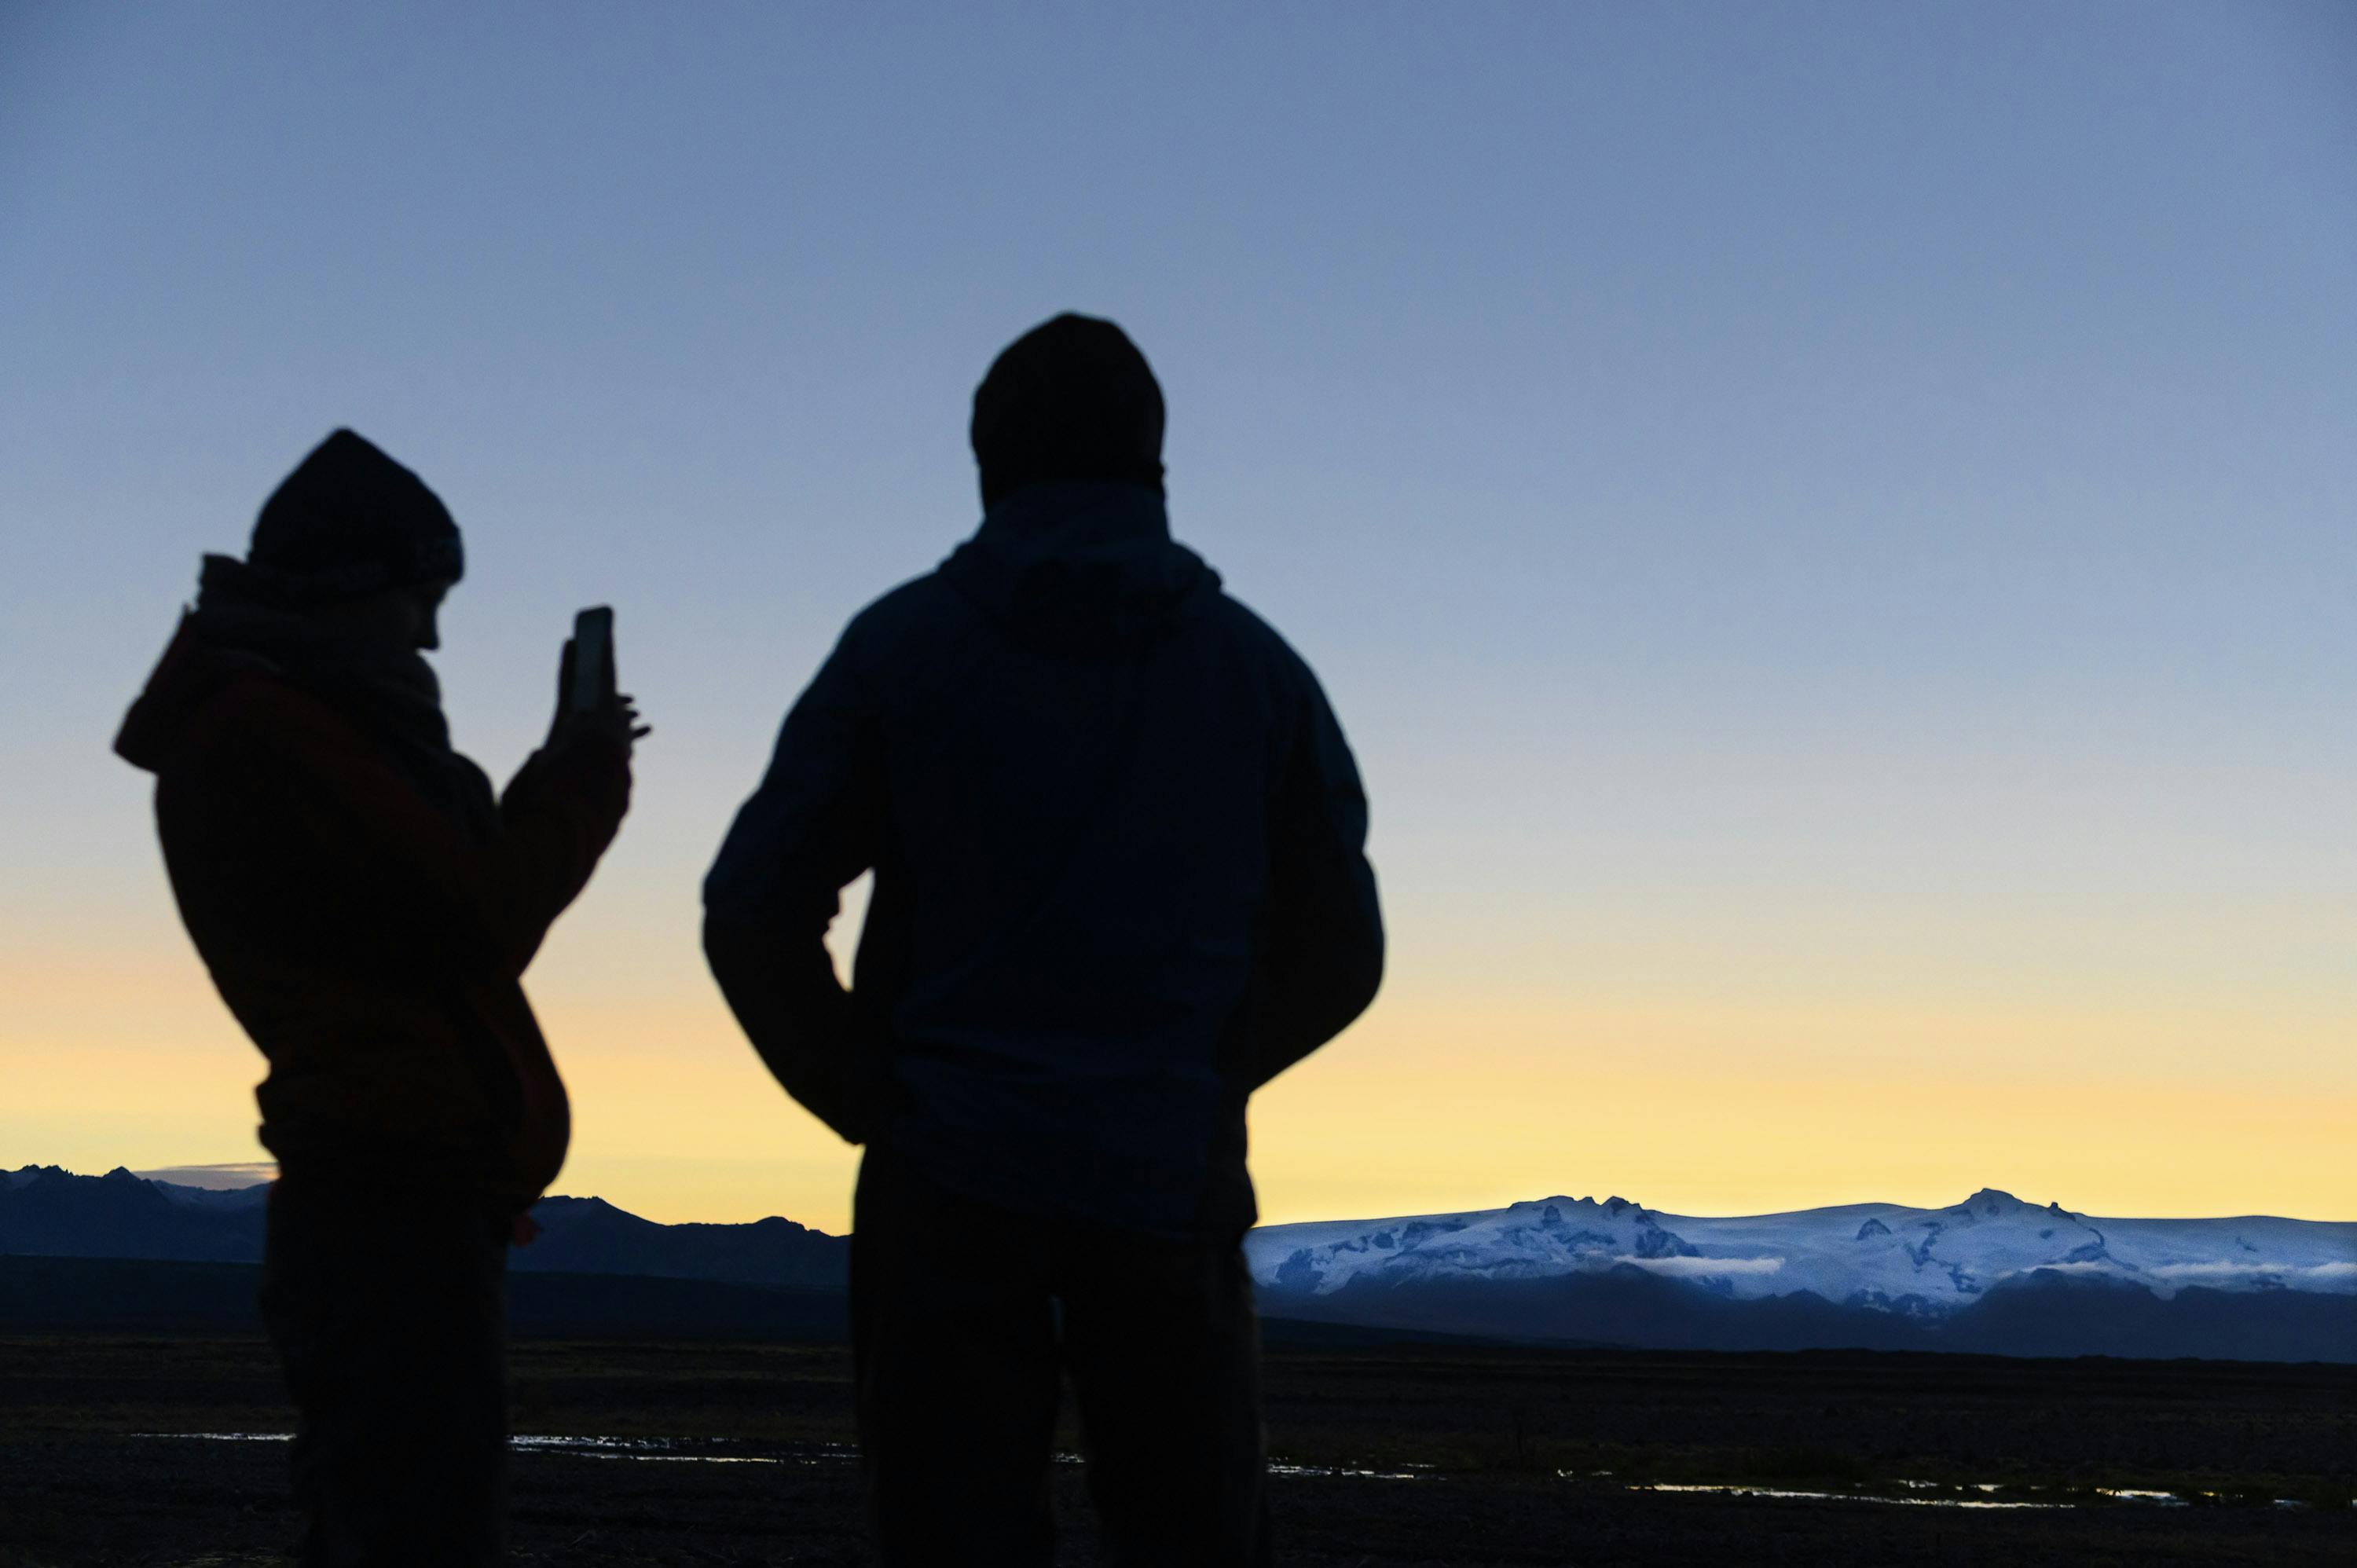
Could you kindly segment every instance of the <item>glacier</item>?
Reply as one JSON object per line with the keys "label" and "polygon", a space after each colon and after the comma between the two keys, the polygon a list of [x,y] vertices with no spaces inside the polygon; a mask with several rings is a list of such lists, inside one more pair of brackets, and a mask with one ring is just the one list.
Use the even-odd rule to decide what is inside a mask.
{"label": "glacier", "polygon": [[1700,1286],[1720,1296],[1747,1301],[1808,1293],[1829,1302],[1917,1317],[1943,1317],[1981,1300],[1993,1286],[2044,1273],[2139,1287],[2164,1300],[2190,1286],[2233,1292],[2298,1291],[2357,1295],[2357,1224],[2254,1216],[2224,1219],[2102,1219],[1986,1187],[1952,1207],[1931,1209],[1873,1202],[1744,1218],[1670,1215],[1622,1198],[1551,1197],[1468,1213],[1270,1225],[1246,1236],[1246,1260],[1256,1286],[1298,1299],[1331,1296],[1350,1286],[1547,1279],[1631,1270]]}

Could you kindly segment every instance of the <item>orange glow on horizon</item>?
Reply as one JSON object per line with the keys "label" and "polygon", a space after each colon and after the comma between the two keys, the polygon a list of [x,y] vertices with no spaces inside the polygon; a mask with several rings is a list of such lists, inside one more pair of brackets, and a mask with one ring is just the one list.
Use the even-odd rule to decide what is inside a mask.
{"label": "orange glow on horizon", "polygon": [[[1458,1210],[1561,1193],[1622,1196],[1674,1213],[1755,1213],[1864,1200],[1945,1205],[1985,1185],[2103,1216],[2265,1213],[2328,1220],[2357,1218],[2357,1165],[2346,1154],[2357,1117],[2357,1067],[2319,1074],[2304,1064],[2334,1059],[2328,1021],[2277,1020],[2264,1033],[2247,1017],[1964,1006],[1938,998],[1916,1007],[1821,998],[1749,1006],[1708,1003],[1443,1004],[1410,993],[1384,999],[1359,1027],[1264,1091],[1253,1109],[1254,1165],[1266,1222]],[[556,1191],[597,1195],[654,1220],[746,1220],[779,1213],[831,1232],[846,1229],[856,1154],[783,1097],[709,989],[686,996],[646,972],[592,983],[574,957],[532,986],[575,1098],[576,1144]],[[0,1047],[10,1091],[0,1112],[0,1164],[52,1163],[88,1172],[255,1159],[252,1088],[262,1068],[188,956],[148,950],[101,967],[21,954],[4,975],[12,1005]]]}

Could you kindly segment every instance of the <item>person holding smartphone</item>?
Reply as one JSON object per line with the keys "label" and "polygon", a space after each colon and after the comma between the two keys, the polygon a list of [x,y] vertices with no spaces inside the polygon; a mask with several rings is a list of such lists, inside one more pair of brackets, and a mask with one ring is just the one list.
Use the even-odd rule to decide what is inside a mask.
{"label": "person holding smartphone", "polygon": [[301,463],[263,506],[246,558],[206,557],[198,597],[124,722],[115,749],[154,777],[156,824],[178,909],[224,1001],[266,1058],[260,1136],[281,1167],[269,1204],[262,1307],[300,1418],[293,1456],[306,1566],[497,1563],[505,1437],[505,1249],[530,1233],[529,1209],[561,1167],[570,1131],[565,1090],[519,981],[554,919],[579,895],[626,813],[638,725],[633,701],[613,689],[611,649],[565,649],[550,735],[501,794],[450,742],[427,652],[439,647],[438,607],[463,573],[462,540],[448,510],[416,476],[350,430],[337,430]]}

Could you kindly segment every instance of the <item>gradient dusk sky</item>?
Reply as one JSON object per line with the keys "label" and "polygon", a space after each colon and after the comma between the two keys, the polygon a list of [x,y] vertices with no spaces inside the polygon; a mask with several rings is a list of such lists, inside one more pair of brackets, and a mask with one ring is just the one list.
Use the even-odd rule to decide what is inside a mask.
{"label": "gradient dusk sky", "polygon": [[967,400],[1000,346],[1064,307],[1123,321],[1166,383],[1172,521],[1319,670],[1367,775],[1393,949],[1385,991],[1363,1022],[1254,1103],[1255,1165],[1270,1220],[1454,1209],[1568,1191],[1707,1214],[1869,1199],[1946,1204],[1986,1184],[2093,1213],[2357,1215],[2357,6],[2255,4],[447,6],[50,5],[0,3],[0,1163],[140,1167],[253,1159],[255,1056],[216,1000],[171,908],[140,776],[107,750],[208,550],[241,551],[260,499],[328,427],[350,423],[422,472],[460,518],[471,558],[437,657],[458,744],[504,779],[544,726],[557,646],[579,604],[614,603],[625,679],[655,725],[622,838],[528,979],[576,1098],[576,1144],[560,1185],[665,1220],[787,1216],[843,1229],[855,1155],[777,1091],[730,1021],[697,952],[697,882],[791,701],[854,609],[942,557],[976,522]]}

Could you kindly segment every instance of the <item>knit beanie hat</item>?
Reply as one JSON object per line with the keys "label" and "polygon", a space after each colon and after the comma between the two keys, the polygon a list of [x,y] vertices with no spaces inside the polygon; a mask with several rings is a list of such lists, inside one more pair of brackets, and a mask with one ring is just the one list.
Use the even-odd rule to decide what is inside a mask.
{"label": "knit beanie hat", "polygon": [[461,537],[450,512],[416,475],[350,429],[339,428],[319,444],[276,489],[261,509],[248,551],[248,565],[291,596],[317,601],[354,597],[390,588],[460,578],[464,564]]}
{"label": "knit beanie hat", "polygon": [[970,432],[986,507],[1026,484],[1060,479],[1116,480],[1162,489],[1165,407],[1160,388],[1145,358],[1116,324],[1067,312],[1030,330],[1000,353],[975,393]]}

